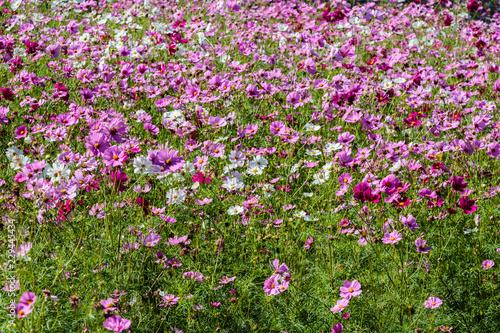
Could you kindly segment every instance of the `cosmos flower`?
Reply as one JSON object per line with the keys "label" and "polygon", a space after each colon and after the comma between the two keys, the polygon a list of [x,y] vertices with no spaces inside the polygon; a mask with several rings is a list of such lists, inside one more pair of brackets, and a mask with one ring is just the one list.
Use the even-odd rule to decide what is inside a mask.
{"label": "cosmos flower", "polygon": [[443,303],[442,300],[436,297],[429,297],[429,299],[423,303],[426,308],[435,309],[437,308]]}
{"label": "cosmos flower", "polygon": [[382,242],[386,244],[394,244],[401,240],[403,235],[397,232],[399,231],[395,230],[390,233],[385,233],[383,239],[382,237]]}
{"label": "cosmos flower", "polygon": [[120,333],[125,330],[127,330],[130,328],[131,322],[130,320],[122,318],[123,317],[116,315],[114,315],[107,318],[103,325],[105,329],[118,333]]}
{"label": "cosmos flower", "polygon": [[493,267],[496,264],[491,260],[485,260],[484,262],[483,260],[482,266],[484,270],[487,270]]}
{"label": "cosmos flower", "polygon": [[349,304],[349,299],[344,298],[340,300],[339,300],[334,307],[329,310],[333,312],[333,313],[342,312]]}
{"label": "cosmos flower", "polygon": [[362,292],[360,283],[356,280],[351,281],[345,280],[342,287],[340,287],[340,296],[348,300],[352,297],[359,296]]}

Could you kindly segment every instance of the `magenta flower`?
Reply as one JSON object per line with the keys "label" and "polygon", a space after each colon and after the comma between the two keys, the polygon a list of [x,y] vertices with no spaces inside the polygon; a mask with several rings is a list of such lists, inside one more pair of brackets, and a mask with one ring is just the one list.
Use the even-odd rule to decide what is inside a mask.
{"label": "magenta flower", "polygon": [[340,296],[348,300],[352,297],[359,296],[362,292],[360,283],[356,280],[354,280],[351,282],[347,280],[345,280],[342,287],[340,287]]}
{"label": "magenta flower", "polygon": [[496,264],[491,260],[485,260],[484,262],[483,260],[482,266],[484,270],[487,270],[494,266]]}
{"label": "magenta flower", "polygon": [[181,169],[183,166],[185,161],[182,157],[178,156],[179,151],[166,149],[162,149],[157,153],[155,161],[153,164],[160,166],[162,172],[174,172]]}
{"label": "magenta flower", "polygon": [[443,303],[442,300],[436,297],[429,297],[429,299],[428,300],[424,302],[424,306],[427,308],[433,309],[437,308]]}
{"label": "magenta flower", "polygon": [[25,137],[27,134],[27,127],[23,125],[18,127],[17,127],[14,132],[15,138],[18,139]]}
{"label": "magenta flower", "polygon": [[397,232],[399,231],[395,230],[393,232],[389,233],[385,233],[384,237],[382,240],[383,243],[388,244],[394,244],[401,240],[403,235]]}
{"label": "magenta flower", "polygon": [[354,189],[353,194],[354,198],[362,202],[366,202],[367,201],[375,203],[379,201],[381,195],[373,193],[368,183],[363,182],[358,184],[357,184]]}
{"label": "magenta flower", "polygon": [[114,315],[108,318],[107,318],[103,325],[106,329],[114,332],[119,333],[125,330],[129,329],[130,325],[131,325],[131,321],[127,319],[125,319],[117,315]]}
{"label": "magenta flower", "polygon": [[417,252],[420,253],[428,254],[432,249],[431,247],[427,247],[424,245],[428,242],[426,240],[422,240],[420,237],[415,240],[415,245],[417,248]]}
{"label": "magenta flower", "polygon": [[193,101],[197,101],[200,96],[200,90],[199,86],[195,85],[190,85],[186,87],[186,93],[188,97],[189,98]]}
{"label": "magenta flower", "polygon": [[120,193],[126,190],[127,188],[124,184],[129,180],[127,176],[124,172],[119,169],[115,171],[111,171],[110,176],[111,181],[114,187],[119,189]]}
{"label": "magenta flower", "polygon": [[463,177],[456,177],[452,176],[450,179],[451,183],[451,185],[454,191],[459,191],[457,192],[461,193],[467,188],[468,184],[469,183],[465,182]]}
{"label": "magenta flower", "polygon": [[343,325],[340,323],[339,323],[334,326],[333,327],[331,333],[342,333],[343,331]]}
{"label": "magenta flower", "polygon": [[459,199],[459,203],[455,205],[463,210],[463,214],[470,214],[476,211],[478,207],[479,206],[474,206],[475,200],[471,199],[468,199],[467,197],[463,197]]}
{"label": "magenta flower", "polygon": [[472,13],[476,12],[479,8],[480,7],[480,3],[478,1],[474,0],[470,0],[468,4],[467,5],[467,10]]}
{"label": "magenta flower", "polygon": [[216,307],[220,306],[221,303],[219,302],[211,302],[211,304],[210,302],[211,306]]}
{"label": "magenta flower", "polygon": [[88,136],[87,136],[85,145],[90,151],[93,155],[99,156],[105,152],[109,146],[109,139],[106,135],[102,133],[93,132]]}
{"label": "magenta flower", "polygon": [[349,302],[349,300],[344,298],[344,299],[339,300],[334,307],[329,310],[333,312],[334,313],[341,312],[348,306]]}
{"label": "magenta flower", "polygon": [[193,182],[197,182],[201,184],[206,183],[210,183],[211,179],[211,175],[207,175],[205,178],[205,175],[203,173],[198,171],[195,175],[192,175],[192,180]]}

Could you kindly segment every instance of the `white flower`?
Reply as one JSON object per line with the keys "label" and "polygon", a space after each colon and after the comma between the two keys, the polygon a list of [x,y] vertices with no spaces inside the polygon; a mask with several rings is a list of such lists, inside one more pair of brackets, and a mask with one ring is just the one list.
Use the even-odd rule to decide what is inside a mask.
{"label": "white flower", "polygon": [[23,151],[19,149],[14,146],[12,146],[8,148],[6,152],[6,155],[9,161],[12,161],[14,157],[19,157],[23,156]]}
{"label": "white flower", "polygon": [[232,177],[223,183],[222,187],[231,192],[231,191],[235,191],[241,189],[245,186],[243,182],[241,182],[241,180],[236,177]]}
{"label": "white flower", "polygon": [[324,150],[325,153],[330,153],[334,151],[341,150],[343,146],[339,143],[327,143]]}
{"label": "white flower", "polygon": [[22,0],[17,0],[12,3],[11,4],[11,9],[14,11],[16,11],[21,4],[22,2]]}
{"label": "white flower", "polygon": [[401,77],[398,78],[393,78],[392,82],[393,80],[393,82],[399,84],[407,82],[405,81],[407,80]]}
{"label": "white flower", "polygon": [[121,20],[119,18],[112,16],[108,18],[108,22],[109,21],[113,23],[117,24],[121,23]]}
{"label": "white flower", "polygon": [[434,40],[433,39],[424,37],[423,39],[423,43],[427,46],[432,46],[434,44]]}
{"label": "white flower", "polygon": [[323,184],[324,183],[329,179],[330,175],[330,171],[326,171],[328,172],[321,172],[314,175],[313,176],[313,180],[312,184],[317,185]]}
{"label": "white flower", "polygon": [[145,35],[146,36],[143,36],[142,40],[142,44],[147,45],[148,45],[148,46],[153,44],[154,43],[153,39],[149,36]]}
{"label": "white flower", "polygon": [[279,41],[279,46],[280,48],[284,46],[285,44],[286,46],[287,40],[285,37],[281,37]]}
{"label": "white flower", "polygon": [[473,232],[477,232],[478,230],[477,226],[476,228],[472,229],[467,229],[462,233],[467,234]]}
{"label": "white flower", "polygon": [[190,162],[186,162],[182,168],[181,170],[187,173],[193,174],[195,173],[195,169],[194,164]]}
{"label": "white flower", "polygon": [[169,204],[180,204],[184,203],[185,199],[186,199],[186,195],[183,190],[173,189],[167,193],[167,199],[171,201],[170,202]]}
{"label": "white flower", "polygon": [[414,46],[418,47],[419,45],[419,40],[417,39],[411,39],[410,41],[409,39],[408,46],[409,48],[416,47]]}
{"label": "white flower", "polygon": [[289,26],[288,28],[288,25],[284,24],[278,24],[277,29],[278,27],[278,31],[284,32],[288,30]]}
{"label": "white flower", "polygon": [[394,163],[392,167],[390,168],[389,169],[390,172],[394,172],[398,171],[401,167],[401,160],[399,160],[395,163]]}
{"label": "white flower", "polygon": [[383,81],[382,84],[382,89],[390,89],[392,86],[392,81],[388,79],[387,79]]}
{"label": "white flower", "polygon": [[264,192],[264,197],[267,197],[265,198],[272,196],[272,192],[276,191],[275,190],[274,185],[268,184],[267,184],[262,187],[262,188]]}
{"label": "white flower", "polygon": [[325,171],[330,172],[333,168],[333,162],[329,162],[327,163],[321,168]]}
{"label": "white flower", "polygon": [[23,155],[19,155],[21,156],[14,156],[10,164],[11,168],[12,168],[15,170],[19,170],[23,168],[24,168],[25,165],[30,163],[31,161],[31,159],[30,158]]}
{"label": "white flower", "polygon": [[18,47],[14,48],[14,57],[18,56],[22,57],[26,56],[26,49],[24,48],[23,48]]}
{"label": "white flower", "polygon": [[227,166],[224,166],[223,171],[224,174],[226,174],[230,172],[232,170],[236,169],[238,166],[238,164],[234,164],[234,163]]}
{"label": "white flower", "polygon": [[316,221],[319,219],[312,216],[308,215],[304,217],[304,220],[309,221]]}
{"label": "white flower", "polygon": [[51,177],[52,182],[54,182],[58,181],[62,179],[69,179],[71,172],[66,166],[62,164],[61,165],[59,161],[57,161],[51,166],[47,167],[47,171],[46,172],[49,177]]}
{"label": "white flower", "polygon": [[249,168],[257,167],[261,169],[264,169],[266,166],[267,168],[268,163],[267,159],[262,156],[256,156],[249,164]]}
{"label": "white flower", "polygon": [[263,170],[256,165],[252,165],[254,166],[249,166],[248,170],[247,168],[247,173],[250,175],[259,175],[263,173]]}
{"label": "white flower", "polygon": [[313,150],[306,149],[306,154],[312,156],[320,156],[322,154],[321,151],[313,149]]}
{"label": "white flower", "polygon": [[294,173],[299,170],[300,166],[300,165],[301,164],[297,163],[293,165],[290,171],[290,173]]}
{"label": "white flower", "polygon": [[230,207],[227,212],[230,215],[234,215],[242,213],[244,211],[243,207],[239,206],[240,205],[235,205]]}
{"label": "white flower", "polygon": [[87,42],[89,41],[91,37],[89,33],[84,33],[79,37],[79,41],[82,42]]}
{"label": "white flower", "polygon": [[198,39],[199,44],[206,44],[207,40],[205,34],[203,32],[199,32],[197,33]]}
{"label": "white flower", "polygon": [[146,156],[137,156],[136,158],[135,156],[133,163],[134,169],[134,173],[139,174],[148,174],[149,169],[152,167],[152,162],[148,160]]}
{"label": "white flower", "polygon": [[427,24],[423,21],[417,21],[413,23],[412,26],[417,29],[426,25]]}
{"label": "white flower", "polygon": [[306,131],[316,131],[320,129],[322,127],[320,126],[315,124],[309,123],[304,126],[304,127]]}
{"label": "white flower", "polygon": [[302,194],[306,197],[312,197],[313,195],[314,194],[309,192],[305,192]]}
{"label": "white flower", "polygon": [[304,211],[301,211],[294,213],[295,218],[296,217],[303,218],[307,215]]}

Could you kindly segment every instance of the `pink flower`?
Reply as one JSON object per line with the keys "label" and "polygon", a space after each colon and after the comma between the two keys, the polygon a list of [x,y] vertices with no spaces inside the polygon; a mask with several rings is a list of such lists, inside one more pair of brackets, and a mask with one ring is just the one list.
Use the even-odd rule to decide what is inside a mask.
{"label": "pink flower", "polygon": [[278,277],[279,279],[280,275],[276,274],[269,278],[264,282],[264,286],[263,288],[266,293],[268,296],[280,294],[279,286]]}
{"label": "pink flower", "polygon": [[349,300],[347,299],[342,299],[338,301],[337,301],[336,305],[332,308],[329,310],[332,311],[334,313],[341,312],[348,306],[349,302]]}
{"label": "pink flower", "polygon": [[393,232],[389,233],[385,233],[384,237],[382,240],[383,243],[388,244],[394,244],[401,240],[403,235],[397,232],[399,231],[395,230]]}
{"label": "pink flower", "polygon": [[113,331],[117,333],[119,333],[125,330],[129,329],[130,325],[131,325],[131,321],[127,319],[125,319],[117,315],[115,315],[106,319],[106,320],[103,324],[104,328],[108,330]]}
{"label": "pink flower", "polygon": [[30,306],[24,303],[23,303],[19,302],[21,303],[16,304],[15,312],[19,319],[21,319],[25,317],[27,315],[32,312],[33,308]]}
{"label": "pink flower", "polygon": [[236,276],[232,277],[233,278],[228,278],[225,276],[223,276],[220,282],[222,284],[226,284],[231,282],[235,280],[236,278]]}
{"label": "pink flower", "polygon": [[487,270],[494,266],[496,264],[491,260],[485,260],[484,262],[483,260],[482,266],[484,270]]}
{"label": "pink flower", "polygon": [[436,297],[429,297],[429,299],[428,300],[424,302],[424,306],[427,308],[433,309],[437,308],[443,303],[442,300]]}
{"label": "pink flower", "polygon": [[431,247],[427,247],[424,245],[428,242],[426,240],[422,240],[419,236],[419,238],[417,238],[415,242],[415,246],[417,247],[417,252],[420,253],[425,253],[425,254],[429,253],[432,249]]}
{"label": "pink flower", "polygon": [[31,292],[27,292],[23,294],[20,299],[20,303],[26,304],[26,305],[31,307],[36,300],[37,297],[36,297],[35,293]]}
{"label": "pink flower", "polygon": [[304,249],[309,249],[311,244],[313,243],[313,238],[311,237],[307,239],[304,246]]}
{"label": "pink flower", "polygon": [[162,298],[164,302],[158,305],[161,306],[169,306],[177,304],[177,303],[180,299],[180,297],[175,297],[175,295],[171,294],[167,295],[162,297]]}
{"label": "pink flower", "polygon": [[351,282],[347,280],[344,282],[342,287],[340,287],[340,296],[348,300],[352,297],[360,295],[362,292],[360,283],[356,280],[354,280]]}

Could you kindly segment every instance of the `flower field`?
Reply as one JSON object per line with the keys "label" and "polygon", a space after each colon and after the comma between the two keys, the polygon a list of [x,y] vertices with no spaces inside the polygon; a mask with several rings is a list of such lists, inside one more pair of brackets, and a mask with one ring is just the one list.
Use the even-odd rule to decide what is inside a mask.
{"label": "flower field", "polygon": [[179,332],[324,332],[500,332],[500,294],[498,273],[500,256],[500,139],[500,18],[487,3],[438,1],[349,3],[341,0],[326,3],[306,1],[199,1],[143,0],[29,1],[1,2],[0,51],[0,285],[0,332]]}

